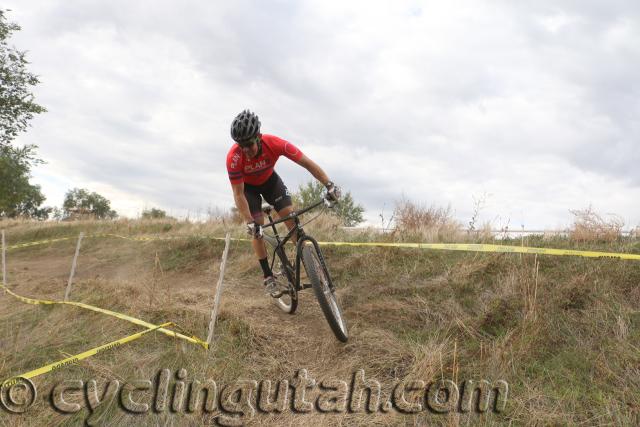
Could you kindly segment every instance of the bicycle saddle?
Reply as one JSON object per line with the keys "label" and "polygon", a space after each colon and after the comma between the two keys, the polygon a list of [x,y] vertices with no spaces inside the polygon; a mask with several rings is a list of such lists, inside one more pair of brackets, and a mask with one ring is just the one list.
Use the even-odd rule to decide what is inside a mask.
{"label": "bicycle saddle", "polygon": [[274,208],[270,205],[265,203],[266,204],[262,204],[262,210],[265,214],[269,215],[273,209]]}

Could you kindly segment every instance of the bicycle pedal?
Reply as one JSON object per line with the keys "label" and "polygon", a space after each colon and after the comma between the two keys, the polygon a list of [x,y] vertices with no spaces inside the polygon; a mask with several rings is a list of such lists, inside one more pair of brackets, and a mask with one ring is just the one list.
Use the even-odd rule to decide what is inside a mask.
{"label": "bicycle pedal", "polygon": [[270,295],[271,297],[277,299],[283,296],[284,295],[284,291],[278,291],[274,293],[271,293]]}

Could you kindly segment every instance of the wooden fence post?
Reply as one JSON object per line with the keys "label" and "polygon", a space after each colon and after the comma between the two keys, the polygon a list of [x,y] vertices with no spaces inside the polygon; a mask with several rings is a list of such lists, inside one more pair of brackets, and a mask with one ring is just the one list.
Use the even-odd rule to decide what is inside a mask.
{"label": "wooden fence post", "polygon": [[207,340],[207,343],[210,347],[213,336],[214,329],[221,297],[222,290],[223,284],[223,280],[225,269],[228,252],[230,241],[230,234],[228,231],[225,238],[225,246],[222,257],[218,282],[217,283],[216,292],[213,309],[212,309]]}
{"label": "wooden fence post", "polygon": [[75,253],[72,264],[72,267],[69,278],[64,297],[64,301],[68,301],[69,296],[71,289],[72,284],[75,273],[77,262],[78,257],[82,239],[85,233],[81,232],[78,239]]}
{"label": "wooden fence post", "polygon": [[6,288],[6,260],[5,253],[6,249],[5,244],[5,232],[3,229],[1,233],[2,235],[2,283]]}

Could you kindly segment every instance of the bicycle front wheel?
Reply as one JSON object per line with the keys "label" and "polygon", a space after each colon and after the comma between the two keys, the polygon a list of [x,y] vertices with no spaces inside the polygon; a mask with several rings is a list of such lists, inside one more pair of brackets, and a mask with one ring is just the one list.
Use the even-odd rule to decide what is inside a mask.
{"label": "bicycle front wheel", "polygon": [[320,305],[325,317],[337,339],[343,342],[348,340],[347,324],[332,285],[329,273],[322,259],[321,255],[313,244],[306,244],[302,250],[303,262],[308,276],[310,280],[316,297]]}

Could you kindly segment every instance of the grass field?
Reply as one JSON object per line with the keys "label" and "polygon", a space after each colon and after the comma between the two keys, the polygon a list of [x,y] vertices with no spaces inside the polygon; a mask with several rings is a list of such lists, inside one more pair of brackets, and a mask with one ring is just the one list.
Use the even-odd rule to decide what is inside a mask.
{"label": "grass field", "polygon": [[[349,326],[350,340],[344,345],[334,338],[311,291],[303,291],[298,312],[292,316],[280,312],[262,292],[259,269],[248,242],[232,242],[214,345],[210,351],[156,332],[137,340],[33,379],[39,396],[27,412],[18,416],[0,408],[0,425],[98,425],[308,425],[640,425],[640,262],[605,259],[437,251],[391,248],[327,247],[323,249],[336,283]],[[0,222],[9,244],[64,237],[72,239],[7,251],[8,286],[16,293],[33,298],[63,299],[78,233],[176,236],[176,240],[136,241],[105,237],[86,237],[83,242],[71,299],[123,313],[154,323],[172,321],[188,332],[205,339],[224,243],[205,236],[222,236],[229,229],[235,237],[244,237],[242,228],[218,221],[201,224],[173,221],[121,221],[112,222],[84,221],[66,223]],[[3,292],[0,298],[0,379],[5,379],[142,330],[131,323],[75,307],[27,305]],[[502,410],[466,411],[459,405],[436,411],[428,404],[430,385],[448,379],[460,388],[465,381],[507,381],[508,395]],[[134,402],[150,404],[150,410],[136,415],[122,409],[117,397],[109,401],[108,394],[93,411],[83,388],[69,389],[64,401],[81,405],[76,413],[55,411],[50,401],[55,385],[71,380],[96,381],[100,391],[117,379],[122,389],[133,390]],[[340,230],[332,219],[322,217],[305,228],[320,240],[381,241],[456,241],[463,238],[445,224],[442,233],[411,228],[391,235]],[[317,407],[285,406],[263,413],[251,381],[271,380],[272,389],[281,381],[300,382],[302,369],[319,384],[307,390],[306,399]],[[380,383],[382,403],[393,400],[397,383],[407,388],[406,401],[389,410],[349,411],[350,398],[344,399],[343,380],[350,388],[357,372]],[[640,242],[632,238],[583,238],[531,237],[502,244],[640,253]],[[179,409],[181,392],[185,397],[194,381],[214,380],[219,394],[228,402],[208,413],[200,407],[189,412],[187,398]],[[158,409],[156,385],[168,369],[168,401]],[[140,389],[143,380],[151,380],[151,389]]]}

